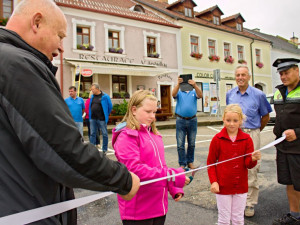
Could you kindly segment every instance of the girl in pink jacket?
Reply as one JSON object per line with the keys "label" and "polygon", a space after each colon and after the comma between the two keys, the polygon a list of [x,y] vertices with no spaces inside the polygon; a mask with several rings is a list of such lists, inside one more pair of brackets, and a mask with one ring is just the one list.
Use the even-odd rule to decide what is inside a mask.
{"label": "girl in pink jacket", "polygon": [[[175,169],[167,167],[164,156],[164,147],[161,135],[158,132],[155,125],[155,115],[157,108],[157,101],[156,97],[152,95],[150,91],[145,90],[141,90],[135,92],[129,102],[127,112],[122,121],[113,131],[112,144],[114,148],[117,159],[127,166],[128,170],[132,171],[140,178],[141,182],[162,177],[173,174],[184,172],[183,168]],[[180,200],[184,193],[182,189],[184,185],[189,183],[189,179],[183,174],[167,180],[167,179],[157,182],[141,186],[135,197],[129,201],[123,200],[119,195],[118,198],[120,215],[124,225],[131,225],[135,224],[142,225],[152,224],[157,225],[163,225],[165,221],[168,208],[168,190],[176,202]]]}

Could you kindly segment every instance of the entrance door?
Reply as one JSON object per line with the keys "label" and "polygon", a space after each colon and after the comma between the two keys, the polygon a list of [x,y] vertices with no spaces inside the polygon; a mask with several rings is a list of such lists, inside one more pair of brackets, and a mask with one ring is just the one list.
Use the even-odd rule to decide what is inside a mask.
{"label": "entrance door", "polygon": [[162,85],[160,86],[161,100],[161,109],[163,113],[169,113],[173,112],[171,110],[171,86],[169,85]]}

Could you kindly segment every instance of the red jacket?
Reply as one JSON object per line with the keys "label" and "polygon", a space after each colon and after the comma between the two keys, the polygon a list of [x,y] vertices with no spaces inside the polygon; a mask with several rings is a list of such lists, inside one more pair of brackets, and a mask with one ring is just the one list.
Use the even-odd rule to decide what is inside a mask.
{"label": "red jacket", "polygon": [[[222,163],[208,168],[208,172],[209,178],[211,183],[218,182],[220,190],[219,194],[226,194],[224,195],[247,193],[248,191],[248,172],[247,168],[250,169],[254,167],[257,163],[257,161],[252,161],[251,154],[234,160]],[[240,128],[239,130],[236,139],[233,143],[228,135],[226,128],[224,127],[221,132],[215,135],[211,142],[208,156],[207,161],[207,165],[213,164],[219,162],[242,155],[253,152],[254,151],[253,142],[249,134],[244,133]]]}

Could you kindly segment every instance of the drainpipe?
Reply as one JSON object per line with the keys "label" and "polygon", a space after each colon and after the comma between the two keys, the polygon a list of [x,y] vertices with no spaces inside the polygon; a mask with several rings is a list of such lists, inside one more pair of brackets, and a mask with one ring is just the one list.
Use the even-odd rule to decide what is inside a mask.
{"label": "drainpipe", "polygon": [[252,77],[252,85],[254,88],[254,74],[253,61],[254,61],[253,58],[252,44],[254,43],[254,39],[253,38],[251,44],[250,42],[250,47],[251,59],[251,63]]}
{"label": "drainpipe", "polygon": [[63,52],[61,52],[60,55],[60,81],[61,93],[63,97]]}

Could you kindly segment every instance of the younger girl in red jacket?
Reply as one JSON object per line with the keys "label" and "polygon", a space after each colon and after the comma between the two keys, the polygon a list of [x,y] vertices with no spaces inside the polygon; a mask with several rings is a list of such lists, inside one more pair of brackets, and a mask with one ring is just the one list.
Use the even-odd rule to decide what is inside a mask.
{"label": "younger girl in red jacket", "polygon": [[[230,224],[230,220],[233,225],[237,225],[244,224],[244,212],[246,203],[248,188],[248,169],[253,168],[261,157],[260,151],[257,151],[252,154],[213,166],[208,168],[208,173],[211,184],[211,192],[216,194],[218,213],[218,225]],[[226,107],[223,116],[224,127],[219,133],[215,135],[211,142],[207,161],[207,165],[226,160],[250,153],[254,151],[253,142],[250,136],[242,131],[240,127],[243,121],[243,115],[241,107],[237,104],[231,104]]]}

